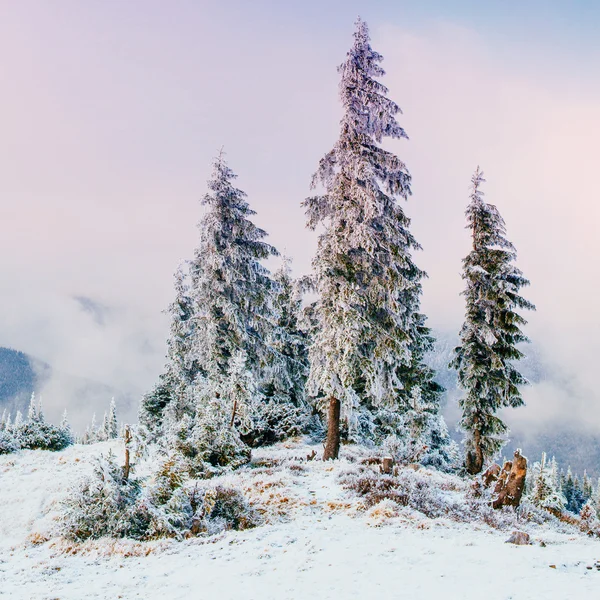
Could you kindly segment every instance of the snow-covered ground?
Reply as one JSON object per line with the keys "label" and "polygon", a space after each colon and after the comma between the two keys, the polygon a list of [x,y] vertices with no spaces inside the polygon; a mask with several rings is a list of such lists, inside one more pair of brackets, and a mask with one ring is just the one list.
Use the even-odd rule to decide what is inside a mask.
{"label": "snow-covered ground", "polygon": [[149,543],[101,540],[77,546],[53,536],[59,504],[69,485],[90,467],[90,458],[112,446],[119,455],[122,451],[117,442],[73,447],[58,453],[27,451],[0,457],[0,597],[9,599],[158,598],[162,599],[324,599],[328,598],[429,599],[443,598],[472,599],[596,599],[600,597],[600,571],[586,568],[600,558],[600,542],[563,529],[523,524],[535,543],[529,546],[505,544],[509,532],[493,530],[484,524],[457,523],[448,519],[430,519],[407,507],[391,518],[384,507],[367,510],[354,493],[341,487],[338,474],[352,465],[344,459],[336,463],[298,462],[296,468],[269,468],[270,460],[287,456],[306,457],[307,446],[290,444],[254,453],[261,466],[241,470],[218,479],[241,487],[254,504],[266,515],[264,526],[241,532],[229,531],[211,538],[195,538],[180,542],[171,540]]}

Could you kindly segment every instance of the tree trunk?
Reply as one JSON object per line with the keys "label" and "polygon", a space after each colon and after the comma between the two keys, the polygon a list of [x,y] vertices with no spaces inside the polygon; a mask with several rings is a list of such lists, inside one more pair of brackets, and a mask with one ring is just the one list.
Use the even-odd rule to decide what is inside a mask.
{"label": "tree trunk", "polygon": [[125,427],[125,435],[124,439],[125,447],[125,464],[123,468],[123,477],[126,482],[129,478],[130,470],[130,450],[129,446],[132,438],[130,429],[128,424]]}
{"label": "tree trunk", "polygon": [[237,400],[235,400],[233,406],[231,418],[230,423],[230,427],[234,428],[233,427],[235,422],[235,418],[237,409]]}
{"label": "tree trunk", "polygon": [[340,417],[341,403],[337,398],[331,397],[329,401],[328,418],[328,426],[326,443],[323,456],[323,460],[334,460],[338,458],[340,445]]}
{"label": "tree trunk", "polygon": [[473,449],[469,449],[466,454],[465,467],[468,473],[472,475],[477,475],[483,470],[484,459],[481,444],[481,432],[476,429],[473,433]]}

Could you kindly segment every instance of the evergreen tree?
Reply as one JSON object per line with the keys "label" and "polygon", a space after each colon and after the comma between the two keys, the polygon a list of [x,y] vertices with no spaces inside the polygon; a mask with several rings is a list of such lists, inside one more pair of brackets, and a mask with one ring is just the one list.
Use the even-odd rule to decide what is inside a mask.
{"label": "evergreen tree", "polygon": [[586,501],[592,497],[593,493],[593,486],[592,481],[587,474],[587,470],[584,470],[582,486],[583,496]]}
{"label": "evergreen tree", "polygon": [[460,387],[466,392],[459,402],[462,412],[460,426],[463,431],[466,455],[465,466],[469,473],[476,474],[482,470],[484,463],[498,453],[506,442],[507,426],[496,414],[502,407],[518,407],[524,404],[518,387],[528,382],[512,364],[524,356],[517,346],[529,340],[520,329],[527,322],[517,313],[517,309],[536,309],[532,304],[519,295],[520,288],[530,283],[513,263],[516,258],[516,249],[506,238],[505,223],[496,207],[485,202],[480,188],[485,179],[478,167],[472,179],[471,201],[466,212],[468,227],[472,233],[472,250],[463,262],[463,278],[466,282],[466,318],[460,333],[460,344],[455,350],[451,367],[457,368]]}
{"label": "evergreen tree", "polygon": [[65,407],[62,417],[60,426],[61,428],[71,430],[70,425],[68,421],[68,415],[67,410]]}
{"label": "evergreen tree", "polygon": [[310,350],[309,390],[321,405],[329,405],[328,439],[324,459],[338,457],[340,413],[344,416],[351,434],[371,438],[375,435],[374,412],[381,408],[399,410],[404,389],[403,370],[412,371],[414,358],[410,350],[422,345],[422,317],[418,314],[423,273],[413,262],[412,252],[420,248],[409,230],[410,221],[396,201],[410,196],[410,176],[404,163],[392,153],[381,147],[384,138],[408,138],[396,119],[400,108],[387,97],[387,88],[376,79],[385,74],[380,65],[382,56],[371,49],[367,24],[358,19],[354,38],[354,43],[339,71],[341,75],[340,94],[344,110],[339,138],[334,147],[321,161],[312,183],[324,185],[326,195],[308,198],[304,203],[310,228],[323,227],[313,264],[315,273],[314,282],[319,297],[316,306],[318,328]]}
{"label": "evergreen tree", "polygon": [[191,287],[195,327],[193,354],[201,374],[218,385],[223,384],[228,376],[231,360],[239,349],[246,353],[248,367],[259,379],[269,351],[266,343],[272,327],[270,299],[273,289],[273,282],[261,261],[278,254],[275,248],[263,241],[267,234],[249,219],[255,212],[249,208],[245,193],[232,185],[236,177],[225,161],[221,152],[213,164],[213,174],[208,183],[209,190],[202,202],[207,211],[200,224],[201,239],[190,265]]}
{"label": "evergreen tree", "polygon": [[92,416],[92,420],[91,423],[89,427],[89,443],[94,443],[99,440],[98,439],[98,430],[96,422],[96,413],[94,412]]}
{"label": "evergreen tree", "polygon": [[114,398],[112,398],[110,403],[108,419],[107,430],[107,439],[116,439],[119,434],[119,429],[117,416],[116,409],[116,404]]}
{"label": "evergreen tree", "polygon": [[38,416],[37,407],[35,399],[35,393],[32,393],[30,400],[29,408],[28,411],[27,416],[27,420],[30,422],[34,422],[38,420]]}
{"label": "evergreen tree", "polygon": [[568,508],[573,506],[574,486],[574,480],[572,472],[569,465],[562,487],[562,492],[566,501],[564,506]]}
{"label": "evergreen tree", "polygon": [[253,375],[247,366],[247,359],[243,350],[238,350],[231,359],[225,392],[223,395],[223,403],[227,402],[229,406],[229,411],[231,415],[230,427],[237,423],[237,429],[243,432],[250,431],[253,427],[252,423],[253,411],[252,403],[257,394],[256,384]]}
{"label": "evergreen tree", "polygon": [[528,475],[527,489],[527,494],[531,502],[538,507],[543,508],[550,509],[554,511],[561,511],[565,509],[566,500],[559,488],[558,476],[556,462],[553,458],[548,464],[546,453],[542,453],[541,461],[534,463]]}
{"label": "evergreen tree", "polygon": [[586,501],[583,490],[582,485],[577,475],[574,476],[573,482],[573,486],[571,495],[569,501],[566,506],[566,509],[575,514],[579,514],[582,508]]}
{"label": "evergreen tree", "polygon": [[269,356],[266,374],[263,380],[267,388],[264,393],[270,398],[277,397],[299,407],[304,405],[306,397],[305,388],[309,368],[308,359],[307,334],[301,327],[300,323],[302,311],[302,295],[298,283],[292,278],[290,259],[284,256],[282,265],[274,274],[275,292],[273,298],[273,310],[275,317],[275,323],[271,331],[269,346],[272,350]]}
{"label": "evergreen tree", "polygon": [[104,441],[109,439],[108,434],[108,416],[107,412],[105,412],[103,418],[102,424],[98,432],[98,440],[100,441]]}
{"label": "evergreen tree", "polygon": [[275,442],[303,432],[308,424],[308,405],[306,401],[305,385],[308,372],[308,339],[300,324],[302,313],[302,296],[299,284],[292,278],[289,258],[284,258],[282,266],[274,273],[273,315],[274,323],[268,340],[269,352],[263,376],[259,383],[260,393],[263,397],[263,401],[254,403],[253,427],[241,436],[245,442],[252,446]]}
{"label": "evergreen tree", "polygon": [[[275,321],[272,300],[275,284],[261,261],[277,254],[276,250],[264,241],[267,234],[249,219],[255,214],[250,208],[244,192],[233,186],[235,175],[227,165],[222,152],[214,161],[212,176],[208,183],[209,191],[201,202],[207,209],[199,225],[200,242],[187,266],[187,274],[181,269],[176,278],[176,300],[170,308],[171,326],[166,369],[158,385],[142,402],[140,419],[149,438],[156,437],[160,434],[190,460],[201,460],[210,455],[214,464],[223,464],[237,452],[240,437],[235,425],[246,431],[255,417],[244,411],[256,408],[262,396],[260,389],[268,366],[275,364],[272,356],[279,353],[269,345],[274,336]],[[225,451],[219,457],[211,455],[205,442],[210,438]],[[225,427],[229,432],[219,432],[217,427]],[[251,386],[242,391],[242,383]],[[245,357],[241,368],[239,356]]]}
{"label": "evergreen tree", "polygon": [[599,520],[600,518],[600,479],[599,477],[598,482],[596,488],[592,496],[592,503],[596,510],[596,515]]}
{"label": "evergreen tree", "polygon": [[40,395],[38,402],[36,417],[38,422],[43,423],[45,422],[45,418],[42,406],[42,396]]}
{"label": "evergreen tree", "polygon": [[189,278],[186,274],[183,265],[180,265],[175,274],[175,298],[167,311],[170,316],[170,333],[167,343],[167,352],[165,369],[154,389],[144,396],[140,405],[139,420],[147,439],[152,441],[157,439],[162,427],[165,408],[172,402],[181,402],[186,395],[187,389],[193,384],[200,370],[193,354],[194,328],[194,310],[189,291]]}

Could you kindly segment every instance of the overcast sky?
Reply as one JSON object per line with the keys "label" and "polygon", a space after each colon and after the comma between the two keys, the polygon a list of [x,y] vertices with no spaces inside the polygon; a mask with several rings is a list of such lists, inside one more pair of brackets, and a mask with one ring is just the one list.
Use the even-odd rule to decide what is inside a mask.
{"label": "overcast sky", "polygon": [[[463,224],[470,177],[478,163],[486,174],[485,198],[499,207],[519,254],[518,263],[533,284],[524,292],[538,307],[527,330],[552,366],[563,369],[575,392],[567,398],[562,390],[529,388],[523,418],[537,419],[544,413],[585,419],[600,428],[600,393],[596,391],[600,325],[598,315],[599,197],[600,81],[598,76],[600,11],[598,2],[506,1],[371,2],[314,0],[293,3],[272,1],[25,1],[0,3],[0,343],[31,353],[63,371],[136,391],[150,387],[161,369],[167,323],[161,313],[172,298],[172,275],[179,261],[190,257],[198,237],[196,227],[212,157],[222,145],[271,242],[294,259],[296,274],[308,272],[316,236],[305,229],[301,206],[319,158],[332,146],[338,132],[337,67],[352,42],[353,23],[358,13],[370,23],[374,47],[384,55],[385,83],[404,113],[399,120],[411,138],[390,145],[413,173],[413,195],[405,206],[423,248],[416,260],[430,275],[424,287],[423,306],[435,328],[457,332],[463,319],[461,262],[470,241]],[[103,307],[101,316],[73,297],[89,297]]]}

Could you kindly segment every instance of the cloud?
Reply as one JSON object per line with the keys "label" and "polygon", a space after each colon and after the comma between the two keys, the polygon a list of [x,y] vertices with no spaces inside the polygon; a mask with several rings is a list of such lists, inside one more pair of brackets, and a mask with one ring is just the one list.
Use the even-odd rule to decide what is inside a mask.
{"label": "cloud", "polygon": [[405,158],[414,178],[414,195],[407,207],[417,236],[425,250],[418,259],[430,276],[424,287],[424,306],[434,326],[458,329],[462,321],[461,260],[468,250],[470,239],[463,226],[470,174],[480,164],[488,180],[484,188],[487,201],[496,204],[507,222],[508,236],[518,248],[518,264],[532,284],[522,292],[537,305],[537,312],[525,315],[530,321],[527,331],[542,351],[541,359],[555,377],[523,390],[529,407],[506,413],[507,419],[535,428],[537,423],[569,421],[600,429],[600,394],[595,390],[600,323],[597,317],[599,236],[595,233],[600,216],[600,186],[595,167],[595,149],[600,133],[600,116],[597,111],[600,91],[592,86],[579,85],[565,72],[555,72],[553,78],[528,70],[526,54],[521,65],[505,65],[473,31],[443,24],[431,30],[417,34],[388,25],[375,34],[388,71],[387,85],[405,113],[401,120],[412,140],[397,150]]}
{"label": "cloud", "polygon": [[[257,215],[256,222],[271,233],[270,241],[295,259],[296,273],[308,272],[316,236],[305,230],[300,201],[309,194],[309,182],[318,160],[335,142],[340,114],[335,66],[342,61],[346,47],[295,30],[269,38],[252,31],[225,34],[219,29],[187,27],[178,35],[155,36],[151,29],[132,32],[97,21],[76,27],[54,14],[50,26],[7,30],[0,46],[13,57],[0,80],[0,126],[3,132],[1,207],[0,265],[5,293],[0,297],[0,342],[33,354],[62,371],[138,392],[151,386],[161,369],[168,323],[161,312],[172,299],[172,275],[179,261],[190,256],[198,238],[196,228],[211,156],[223,144]],[[527,330],[552,363],[578,382],[572,391],[592,414],[599,414],[600,398],[594,384],[600,324],[596,316],[599,205],[595,150],[600,128],[598,88],[579,82],[564,70],[538,72],[524,53],[522,64],[507,63],[499,48],[470,30],[443,23],[414,31],[390,24],[373,29],[374,46],[385,56],[386,84],[404,112],[401,121],[411,140],[390,143],[412,172],[414,194],[405,207],[424,250],[416,259],[429,273],[422,303],[434,327],[457,331],[463,318],[461,263],[470,243],[463,222],[470,176],[479,163],[487,175],[486,199],[499,207],[519,254],[518,264],[533,283],[524,293],[538,306]],[[531,408],[520,413],[529,420],[550,412],[558,418],[568,413],[571,400],[562,389],[528,391]],[[91,312],[73,297],[83,297],[110,310]]]}

